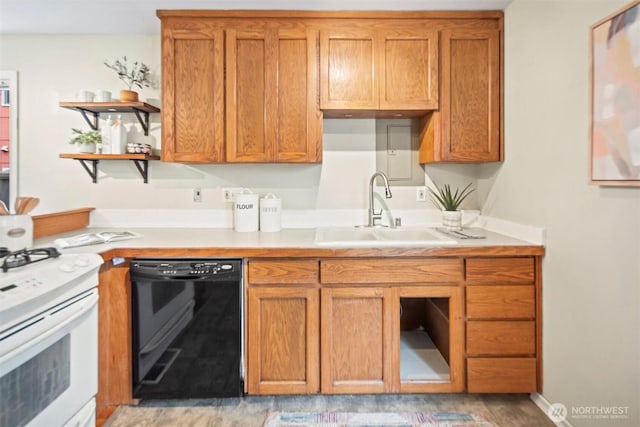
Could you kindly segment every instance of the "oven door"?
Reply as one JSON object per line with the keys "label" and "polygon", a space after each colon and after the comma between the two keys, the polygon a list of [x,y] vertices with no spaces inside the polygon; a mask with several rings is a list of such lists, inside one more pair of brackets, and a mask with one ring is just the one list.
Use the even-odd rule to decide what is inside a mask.
{"label": "oven door", "polygon": [[97,289],[92,289],[81,294],[7,329],[0,331],[0,426],[64,426],[93,399],[97,391]]}

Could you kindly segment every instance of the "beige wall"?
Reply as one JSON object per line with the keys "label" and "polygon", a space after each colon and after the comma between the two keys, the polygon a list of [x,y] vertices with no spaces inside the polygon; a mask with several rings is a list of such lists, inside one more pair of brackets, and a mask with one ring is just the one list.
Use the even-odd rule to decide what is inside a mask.
{"label": "beige wall", "polygon": [[543,1],[516,0],[505,10],[505,127],[506,161],[499,169],[491,166],[482,167],[480,184],[487,199],[484,208],[486,214],[514,221],[547,227],[547,255],[544,261],[544,397],[551,402],[565,403],[570,413],[573,406],[629,406],[629,420],[613,420],[568,418],[574,426],[640,426],[640,188],[609,188],[588,185],[589,44],[588,37],[590,25],[621,7],[626,1]]}

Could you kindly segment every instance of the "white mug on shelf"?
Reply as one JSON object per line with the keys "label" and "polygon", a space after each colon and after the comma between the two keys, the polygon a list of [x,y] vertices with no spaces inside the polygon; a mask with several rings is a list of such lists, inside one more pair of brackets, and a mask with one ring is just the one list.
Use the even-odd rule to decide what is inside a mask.
{"label": "white mug on shelf", "polygon": [[94,100],[95,95],[93,92],[86,90],[80,90],[77,95],[78,101],[83,102],[93,102]]}
{"label": "white mug on shelf", "polygon": [[104,90],[97,90],[96,93],[96,102],[111,102],[112,100],[112,95],[110,91]]}

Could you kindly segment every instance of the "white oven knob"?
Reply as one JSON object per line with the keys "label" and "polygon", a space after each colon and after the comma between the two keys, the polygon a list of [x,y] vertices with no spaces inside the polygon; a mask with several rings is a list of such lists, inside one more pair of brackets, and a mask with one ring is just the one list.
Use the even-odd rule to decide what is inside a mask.
{"label": "white oven knob", "polygon": [[59,270],[65,272],[69,273],[75,271],[75,266],[72,264],[68,263],[64,262],[66,263],[62,263],[59,267]]}

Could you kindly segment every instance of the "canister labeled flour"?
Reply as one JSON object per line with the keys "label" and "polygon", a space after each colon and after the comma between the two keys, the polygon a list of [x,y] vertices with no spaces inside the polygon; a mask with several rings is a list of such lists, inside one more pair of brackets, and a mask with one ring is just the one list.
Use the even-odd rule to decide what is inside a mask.
{"label": "canister labeled flour", "polygon": [[253,194],[250,190],[244,189],[242,193],[237,194],[234,203],[234,230],[240,232],[250,232],[257,231],[259,226],[259,197],[257,194]]}
{"label": "canister labeled flour", "polygon": [[33,245],[33,223],[31,215],[4,215],[0,217],[0,246],[6,246],[9,250],[14,251],[27,248],[31,248]]}
{"label": "canister labeled flour", "polygon": [[281,199],[277,198],[274,194],[268,193],[266,196],[260,199],[260,230],[264,232],[276,232],[281,230]]}

